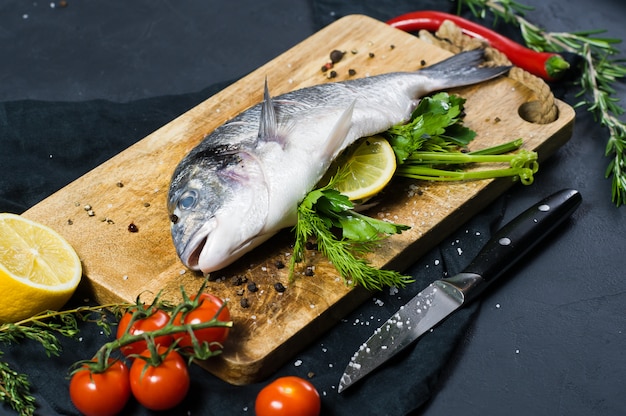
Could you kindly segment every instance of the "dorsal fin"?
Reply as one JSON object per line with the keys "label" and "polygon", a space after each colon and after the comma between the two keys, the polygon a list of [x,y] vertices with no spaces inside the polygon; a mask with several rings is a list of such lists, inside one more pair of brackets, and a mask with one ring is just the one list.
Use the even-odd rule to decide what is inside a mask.
{"label": "dorsal fin", "polygon": [[270,95],[268,85],[267,79],[266,77],[264,88],[264,100],[261,106],[260,126],[259,128],[258,139],[265,141],[269,140],[274,141],[278,138],[278,124],[274,104]]}

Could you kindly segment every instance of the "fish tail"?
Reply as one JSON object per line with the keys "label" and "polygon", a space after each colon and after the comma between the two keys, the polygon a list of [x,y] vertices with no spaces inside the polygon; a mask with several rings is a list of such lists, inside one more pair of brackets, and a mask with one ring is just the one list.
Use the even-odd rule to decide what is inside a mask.
{"label": "fish tail", "polygon": [[481,49],[476,49],[459,53],[445,60],[420,70],[419,74],[427,76],[442,83],[441,87],[446,88],[452,88],[465,86],[474,84],[489,80],[506,73],[512,66],[482,67],[478,66],[484,62],[484,51]]}

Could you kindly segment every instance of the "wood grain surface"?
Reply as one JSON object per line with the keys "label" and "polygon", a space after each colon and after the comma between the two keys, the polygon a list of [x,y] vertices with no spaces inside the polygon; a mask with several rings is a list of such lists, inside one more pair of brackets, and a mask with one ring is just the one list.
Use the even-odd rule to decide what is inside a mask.
{"label": "wood grain surface", "polygon": [[[273,95],[316,84],[395,71],[415,70],[445,58],[449,53],[368,17],[356,15],[339,20],[174,120],[30,209],[23,215],[52,227],[66,237],[79,254],[84,266],[84,279],[98,302],[133,301],[141,293],[146,302],[161,290],[164,297],[176,301],[182,284],[188,293],[196,292],[204,277],[186,270],[177,257],[170,236],[166,200],[171,175],[178,162],[213,129],[262,99],[263,83],[267,79]],[[207,290],[229,300],[234,326],[223,355],[199,364],[227,382],[240,385],[264,379],[370,295],[364,289],[347,286],[322,256],[309,252],[307,266],[314,267],[314,276],[305,276],[301,269],[294,282],[288,283],[287,268],[277,267],[278,263],[288,264],[292,237],[287,229],[228,268],[214,274]],[[384,201],[371,211],[371,215],[388,218],[413,228],[389,239],[369,258],[375,266],[403,270],[512,185],[511,179],[455,183],[432,183],[398,180],[386,191]],[[478,133],[471,149],[487,147],[522,137],[526,148],[538,151],[541,163],[571,137],[574,121],[574,111],[558,100],[559,117],[555,122],[541,125],[528,122],[519,116],[520,106],[537,99],[532,91],[511,79],[504,77],[481,85],[453,91],[466,98],[466,124]],[[332,80],[320,69],[333,49],[348,51],[343,60],[334,66],[338,76]],[[259,290],[253,293],[234,281],[255,282]],[[279,281],[287,290],[280,294],[273,287]],[[250,305],[246,309],[239,303],[244,296]],[[135,224],[138,232],[129,232],[129,224]],[[357,72],[349,76],[349,69]]]}

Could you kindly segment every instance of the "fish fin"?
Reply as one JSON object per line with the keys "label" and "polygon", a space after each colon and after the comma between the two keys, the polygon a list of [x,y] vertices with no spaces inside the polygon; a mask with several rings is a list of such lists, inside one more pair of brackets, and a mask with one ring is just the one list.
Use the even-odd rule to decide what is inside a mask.
{"label": "fish fin", "polygon": [[269,92],[267,77],[264,86],[264,99],[261,106],[260,126],[259,128],[258,139],[264,141],[276,141],[278,138],[278,125],[275,107]]}
{"label": "fish fin", "polygon": [[479,65],[484,62],[484,50],[480,49],[476,49],[459,53],[442,61],[420,70],[417,73],[425,75],[434,80],[438,80],[442,84],[440,88],[452,88],[470,85],[491,79],[503,74],[510,70],[511,66],[481,67]]}
{"label": "fish fin", "polygon": [[355,106],[357,100],[353,100],[346,110],[342,113],[333,127],[330,133],[324,150],[325,154],[329,156],[331,161],[333,159],[343,150],[346,137],[348,134],[352,126],[352,119]]}

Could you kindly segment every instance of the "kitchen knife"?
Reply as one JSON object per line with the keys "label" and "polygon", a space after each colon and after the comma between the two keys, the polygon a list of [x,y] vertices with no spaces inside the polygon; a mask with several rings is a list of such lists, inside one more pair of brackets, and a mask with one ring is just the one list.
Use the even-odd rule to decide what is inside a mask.
{"label": "kitchen knife", "polygon": [[502,227],[485,245],[479,253],[463,271],[455,276],[434,281],[402,307],[378,329],[374,333],[354,354],[341,377],[338,389],[340,393],[371,372],[441,322],[456,310],[473,300],[491,283],[499,277],[575,211],[583,199],[577,190],[566,189],[555,193],[531,207]]}

